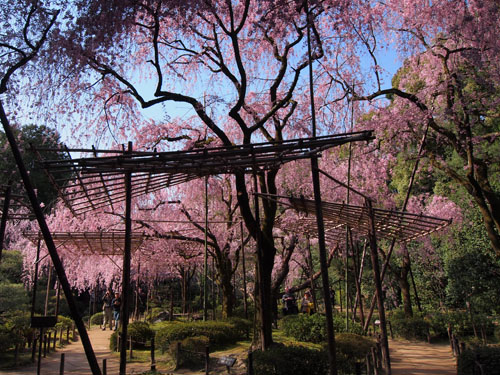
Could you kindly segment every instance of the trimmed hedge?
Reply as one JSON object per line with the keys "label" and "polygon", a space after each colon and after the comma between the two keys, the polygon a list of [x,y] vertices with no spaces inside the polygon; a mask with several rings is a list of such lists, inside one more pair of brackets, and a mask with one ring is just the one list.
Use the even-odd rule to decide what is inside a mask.
{"label": "trimmed hedge", "polygon": [[[315,349],[298,346],[285,346],[281,344],[277,344],[264,352],[255,350],[253,359],[255,374],[264,375],[286,375],[290,374],[299,375],[323,375],[328,373],[329,364],[326,346],[322,349]],[[362,363],[367,355],[375,344],[373,340],[369,338],[350,333],[341,333],[336,336],[336,359],[337,369],[339,374],[354,374],[356,369],[356,362]]]}
{"label": "trimmed hedge", "polygon": [[394,334],[409,340],[417,339],[418,340],[426,340],[429,331],[430,325],[425,319],[423,315],[415,313],[414,316],[409,318],[404,315],[404,311],[399,309],[400,310],[393,310],[389,315],[389,319],[391,323]]}
{"label": "trimmed hedge", "polygon": [[[319,314],[314,314],[310,315],[304,314],[300,314],[296,315],[286,315],[281,321],[281,325],[284,333],[288,336],[300,341],[319,343],[326,341],[327,337],[326,326],[326,316]],[[334,314],[333,321],[335,332],[340,333],[345,333],[345,324],[344,317],[339,314]],[[360,335],[363,333],[362,327],[357,323],[349,323],[349,333],[354,333]]]}
{"label": "trimmed hedge", "polygon": [[[441,312],[440,311],[429,313],[426,319],[429,323],[432,335],[435,337],[443,338],[447,338],[448,334],[447,330],[449,325],[451,328],[453,333],[463,338],[467,336],[472,336],[474,333],[472,323],[470,319],[470,314],[465,311],[457,311]],[[480,330],[482,328],[487,336],[493,336],[495,333],[495,328],[494,319],[485,315],[477,314],[474,317],[474,321],[477,329]]]}
{"label": "trimmed hedge", "polygon": [[127,329],[129,337],[130,335],[133,341],[138,342],[145,343],[151,340],[151,338],[155,336],[155,333],[148,323],[140,321],[134,321],[129,324]]}
{"label": "trimmed hedge", "polygon": [[170,344],[176,341],[181,341],[188,337],[201,336],[205,336],[209,338],[209,343],[211,347],[221,347],[225,345],[232,344],[239,340],[244,338],[244,334],[239,325],[228,321],[208,321],[206,322],[175,322],[163,323],[156,333],[156,342],[159,348],[163,351],[168,350]]}
{"label": "trimmed hedge", "polygon": [[287,375],[291,374],[298,375],[323,375],[328,373],[328,358],[327,353],[323,350],[310,349],[305,347],[297,346],[285,346],[280,344],[276,344],[265,351],[258,350],[253,352],[253,359],[254,373],[261,375]]}
{"label": "trimmed hedge", "polygon": [[208,337],[204,336],[196,336],[192,337],[188,337],[181,341],[181,351],[178,353],[177,346],[178,341],[171,343],[169,347],[169,353],[175,362],[179,367],[194,367],[203,366],[205,362],[204,357],[205,353],[205,349],[209,344],[210,341]]}
{"label": "trimmed hedge", "polygon": [[471,348],[464,351],[457,357],[457,375],[471,375],[480,373],[478,368],[474,366],[477,360],[483,367],[484,374],[498,374],[500,370],[500,346],[482,346],[484,347]]}
{"label": "trimmed hedge", "polygon": [[370,338],[351,333],[341,333],[335,336],[337,365],[340,373],[349,374],[354,374],[356,370],[354,365],[357,363],[363,363],[367,354],[371,353],[371,348],[377,344]]}
{"label": "trimmed hedge", "polygon": [[91,325],[97,325],[102,326],[103,322],[104,315],[103,312],[98,312],[90,317],[90,321]]}

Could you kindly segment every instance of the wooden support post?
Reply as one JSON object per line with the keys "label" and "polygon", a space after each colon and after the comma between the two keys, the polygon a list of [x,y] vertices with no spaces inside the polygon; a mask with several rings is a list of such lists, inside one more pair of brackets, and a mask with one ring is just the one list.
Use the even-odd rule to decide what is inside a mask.
{"label": "wooden support post", "polygon": [[49,228],[45,220],[44,214],[37,197],[26,168],[14,134],[10,125],[2,103],[0,101],[0,121],[4,128],[5,135],[8,141],[22,179],[34,213],[38,221],[39,227],[44,239],[54,267],[65,294],[69,309],[72,316],[79,329],[82,342],[91,371],[93,375],[101,375],[101,373],[84,324],[77,307],[73,294],[60,258],[55,245]]}
{"label": "wooden support post", "polygon": [[[247,291],[246,274],[245,248],[244,243],[243,227],[243,223],[241,220],[240,225],[241,244],[242,260],[243,285],[244,301],[243,299],[244,313],[245,319],[248,319]],[[248,337],[248,330],[247,332],[247,339]]]}
{"label": "wooden support post", "polygon": [[107,360],[105,357],[103,360],[103,365],[102,363],[103,369],[102,367],[103,375],[107,375]]}
{"label": "wooden support post", "polygon": [[43,337],[43,357],[45,358],[47,354],[47,334],[44,334]]}
{"label": "wooden support post", "polygon": [[208,375],[209,373],[209,360],[210,362],[209,353],[209,346],[206,346],[205,349],[205,375]]}
{"label": "wooden support post", "polygon": [[[125,237],[124,252],[122,272],[122,303],[121,307],[122,339],[120,351],[120,364],[119,375],[126,375],[126,359],[127,331],[129,319],[129,299],[130,277],[131,249],[131,245],[132,225],[131,221],[132,199],[131,187],[132,181],[132,175],[129,171],[125,173],[124,185],[125,183]],[[128,152],[132,153],[132,143],[130,141],[128,147]]]}
{"label": "wooden support post", "polygon": [[150,370],[153,372],[157,371],[156,370],[155,353],[155,340],[154,335],[151,339],[151,363]]}
{"label": "wooden support post", "polygon": [[60,364],[59,371],[59,375],[64,375],[65,359],[65,353],[61,353]]}
{"label": "wooden support post", "polygon": [[374,214],[371,201],[367,199],[366,201],[366,205],[369,215],[369,239],[371,254],[372,266],[377,297],[379,314],[381,337],[382,352],[384,360],[384,368],[386,372],[386,375],[391,375],[390,355],[387,334],[387,330],[383,297],[381,279],[380,275],[377,244],[375,226]]}
{"label": "wooden support post", "polygon": [[2,215],[0,223],[0,262],[1,264],[3,248],[4,240],[4,239],[9,208],[11,196],[11,181],[9,181],[8,185],[5,191],[4,203],[3,208]]}
{"label": "wooden support post", "polygon": [[49,263],[48,270],[48,276],[46,288],[46,292],[44,310],[44,316],[47,316],[48,314],[48,309],[50,290],[50,284],[52,276],[52,267]]}
{"label": "wooden support post", "polygon": [[247,367],[247,375],[254,375],[253,364],[253,352],[251,351],[248,352]]}
{"label": "wooden support post", "polygon": [[133,347],[132,338],[133,337],[129,336],[129,359],[133,359]]}
{"label": "wooden support post", "polygon": [[35,363],[36,353],[36,349],[38,341],[38,338],[35,336],[33,339],[32,344],[32,348],[31,362]]}
{"label": "wooden support post", "polygon": [[37,371],[37,375],[40,375],[41,373],[41,365],[42,351],[43,341],[43,337],[44,331],[43,333],[43,328],[40,328],[39,337],[39,345],[38,354]]}

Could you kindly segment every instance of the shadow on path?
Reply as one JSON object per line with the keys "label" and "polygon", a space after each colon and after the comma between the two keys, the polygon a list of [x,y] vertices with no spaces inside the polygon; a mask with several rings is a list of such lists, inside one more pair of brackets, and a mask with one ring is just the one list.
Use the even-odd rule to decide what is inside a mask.
{"label": "shadow on path", "polygon": [[453,356],[449,345],[445,344],[430,344],[423,342],[400,340],[390,340],[389,344],[390,350],[392,375],[456,375],[456,360]]}

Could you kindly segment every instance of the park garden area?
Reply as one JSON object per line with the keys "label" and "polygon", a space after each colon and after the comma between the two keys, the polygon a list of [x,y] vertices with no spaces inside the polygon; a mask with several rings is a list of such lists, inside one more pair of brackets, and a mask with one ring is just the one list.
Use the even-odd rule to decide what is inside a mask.
{"label": "park garden area", "polygon": [[150,363],[152,351],[160,371],[203,366],[207,346],[212,358],[236,357],[256,374],[316,374],[391,373],[390,347],[396,339],[417,340],[433,345],[451,342],[459,374],[494,373],[499,368],[500,250],[500,119],[499,4],[495,1],[250,1],[48,1],[0,1],[0,93],[1,147],[0,300],[0,364],[14,369],[35,361],[43,336],[50,333],[53,346],[62,346],[79,337],[92,374],[103,373],[87,333],[101,324],[103,297],[108,288],[120,296],[119,331],[109,335],[110,350],[116,350],[120,375],[136,362]]}

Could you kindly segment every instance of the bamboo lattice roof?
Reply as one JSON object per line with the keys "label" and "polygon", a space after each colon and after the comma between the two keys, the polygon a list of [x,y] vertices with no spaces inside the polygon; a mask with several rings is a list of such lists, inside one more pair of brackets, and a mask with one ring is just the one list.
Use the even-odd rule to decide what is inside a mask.
{"label": "bamboo lattice roof", "polygon": [[[395,239],[402,242],[406,242],[434,232],[450,224],[451,220],[411,213],[373,208],[375,229],[377,237],[382,238]],[[361,235],[367,235],[370,227],[369,215],[369,211],[367,207],[347,204],[321,201],[322,210],[325,227],[325,235],[328,239],[328,231],[343,226],[348,226],[355,232]],[[265,194],[257,194],[263,198],[273,200],[282,205],[290,207],[300,212],[307,214],[316,215],[315,201],[308,199]],[[314,231],[317,236],[317,229],[310,225],[304,228],[309,231]]]}
{"label": "bamboo lattice roof", "polygon": [[[132,173],[131,195],[135,197],[189,181],[204,176],[271,169],[289,161],[308,158],[326,149],[355,141],[368,141],[374,138],[371,131],[364,131],[319,137],[289,140],[276,143],[259,143],[246,145],[163,152],[146,152],[125,150],[65,149],[70,158],[66,160],[43,160],[43,151],[55,151],[46,149],[34,149],[42,165],[48,173],[66,204],[76,214],[111,205],[124,201],[126,192],[123,177],[125,173]],[[53,176],[60,172],[68,172],[72,174],[71,179],[57,179]],[[71,158],[72,152],[94,155],[92,157]]]}
{"label": "bamboo lattice roof", "polygon": [[[32,212],[27,196],[25,195],[13,193],[11,191],[10,198],[9,211],[7,219],[10,220],[30,220],[34,219],[34,215]],[[3,209],[6,196],[7,185],[0,185],[0,215],[3,215]]]}
{"label": "bamboo lattice roof", "polygon": [[[294,232],[303,234],[307,236],[313,237],[317,237],[317,222],[315,216],[311,216],[307,217],[301,217],[295,220],[291,223],[278,222],[277,225],[280,228]],[[346,235],[344,226],[340,224],[333,224],[329,225],[329,222],[325,222],[325,242],[333,246],[343,241],[345,241]]]}
{"label": "bamboo lattice roof", "polygon": [[[78,255],[123,255],[125,239],[125,231],[115,231],[113,232],[52,232],[52,237],[57,248],[63,248],[69,252]],[[132,233],[131,240],[131,251],[134,252],[140,248],[147,236],[142,233]],[[43,240],[43,236],[38,232],[25,232],[23,235],[35,244],[41,239]]]}

